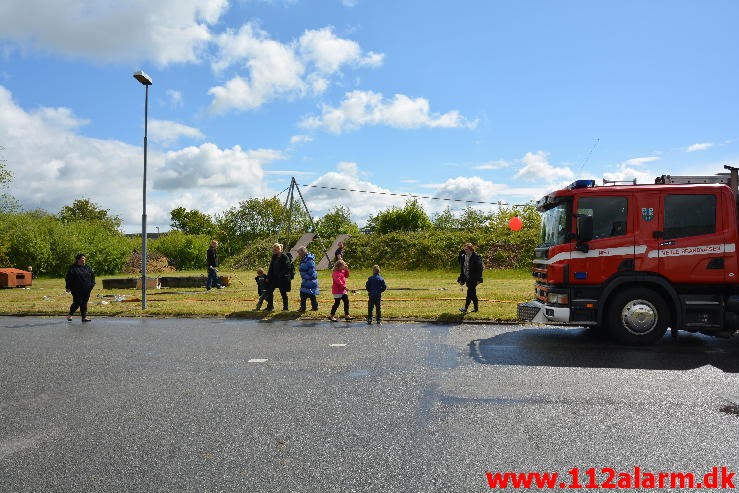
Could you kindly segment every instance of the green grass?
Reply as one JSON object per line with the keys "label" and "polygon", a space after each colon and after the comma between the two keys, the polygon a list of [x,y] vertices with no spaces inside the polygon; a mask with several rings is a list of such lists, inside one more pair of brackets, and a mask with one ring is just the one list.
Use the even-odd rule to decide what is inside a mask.
{"label": "green grass", "polygon": [[[100,277],[91,297],[89,309],[90,316],[237,317],[251,318],[304,319],[326,318],[332,304],[330,271],[319,271],[319,311],[300,314],[296,311],[299,305],[299,274],[293,282],[293,290],[290,294],[290,312],[254,312],[257,298],[253,272],[221,270],[220,275],[231,276],[231,285],[224,289],[207,291],[203,288],[167,288],[147,290],[147,310],[141,311],[140,290],[128,289],[102,290],[102,279],[108,277]],[[447,271],[388,271],[381,272],[389,287],[383,296],[383,318],[390,320],[417,320],[460,321],[462,317],[458,310],[464,303],[466,289],[456,284],[457,272]],[[530,272],[519,270],[488,270],[484,272],[485,282],[477,288],[481,311],[464,316],[465,320],[487,320],[516,321],[516,303],[532,299],[533,283]],[[63,279],[35,279],[31,287],[0,289],[0,315],[65,315],[71,302],[71,295],[65,293]],[[358,318],[366,317],[367,299],[364,284],[371,273],[369,269],[358,269],[352,272],[348,282],[351,314]],[[185,276],[189,275],[204,276],[204,271],[169,273],[165,275]],[[275,308],[282,308],[277,292]],[[126,298],[123,302],[115,301],[115,295]],[[121,275],[110,278],[125,277]]]}

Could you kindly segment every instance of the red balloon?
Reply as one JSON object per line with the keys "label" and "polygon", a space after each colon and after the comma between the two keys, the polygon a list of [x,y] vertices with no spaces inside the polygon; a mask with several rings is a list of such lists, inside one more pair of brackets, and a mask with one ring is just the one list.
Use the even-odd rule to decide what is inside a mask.
{"label": "red balloon", "polygon": [[508,224],[509,228],[513,231],[519,231],[522,227],[523,224],[521,219],[517,216],[513,216],[509,221]]}

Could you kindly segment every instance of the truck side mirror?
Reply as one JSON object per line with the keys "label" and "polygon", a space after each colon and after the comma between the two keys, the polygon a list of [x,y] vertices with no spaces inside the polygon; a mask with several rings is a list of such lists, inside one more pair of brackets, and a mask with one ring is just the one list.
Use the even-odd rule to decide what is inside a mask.
{"label": "truck side mirror", "polygon": [[586,215],[578,215],[576,223],[577,239],[579,243],[585,243],[591,241],[593,238],[593,220],[592,216]]}
{"label": "truck side mirror", "polygon": [[576,215],[576,230],[577,242],[575,248],[580,251],[587,253],[589,250],[588,242],[593,239],[593,220],[592,216],[581,214]]}

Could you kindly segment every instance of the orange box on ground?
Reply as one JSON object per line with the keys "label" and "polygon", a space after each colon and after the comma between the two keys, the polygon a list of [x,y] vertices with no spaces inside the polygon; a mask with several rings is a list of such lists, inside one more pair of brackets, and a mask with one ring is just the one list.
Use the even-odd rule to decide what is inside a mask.
{"label": "orange box on ground", "polygon": [[0,288],[31,286],[32,282],[32,273],[27,271],[11,268],[2,268],[0,271]]}

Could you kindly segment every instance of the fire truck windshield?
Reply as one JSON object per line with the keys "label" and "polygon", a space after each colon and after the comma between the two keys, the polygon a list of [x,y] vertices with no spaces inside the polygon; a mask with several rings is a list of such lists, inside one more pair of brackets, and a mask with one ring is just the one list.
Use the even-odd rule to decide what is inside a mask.
{"label": "fire truck windshield", "polygon": [[565,243],[566,239],[567,225],[567,219],[569,215],[570,204],[567,202],[561,202],[542,212],[540,234],[538,247],[546,247]]}

